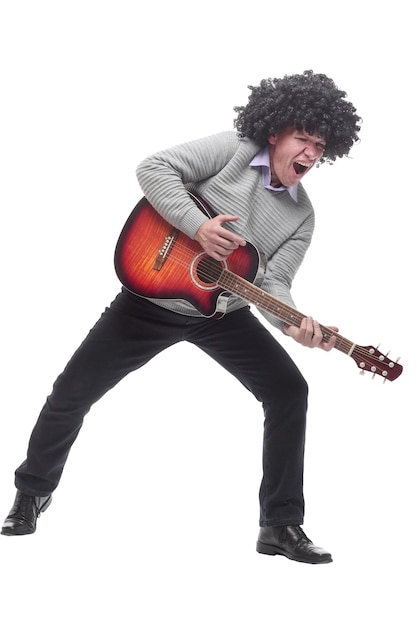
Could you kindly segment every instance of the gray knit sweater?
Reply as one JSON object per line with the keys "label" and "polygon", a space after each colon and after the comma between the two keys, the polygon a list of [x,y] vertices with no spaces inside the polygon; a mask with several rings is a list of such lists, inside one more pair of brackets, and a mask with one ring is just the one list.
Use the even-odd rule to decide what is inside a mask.
{"label": "gray knit sweater", "polygon": [[[154,154],[141,161],[136,171],[138,180],[144,194],[155,209],[170,223],[192,238],[207,217],[201,212],[187,194],[186,189],[200,196],[217,213],[238,215],[240,220],[226,226],[254,245],[263,253],[267,262],[262,289],[291,306],[295,306],[290,293],[292,282],[310,243],[314,227],[314,210],[302,184],[298,185],[298,202],[294,201],[287,191],[275,192],[264,188],[262,180],[261,168],[248,165],[261,148],[252,140],[239,138],[233,130],[193,141]],[[182,300],[152,300],[158,304],[179,313],[195,316],[200,314],[193,306]],[[227,313],[248,304],[236,296],[231,296],[228,302]],[[282,329],[282,323],[270,314],[261,312],[271,324]]]}

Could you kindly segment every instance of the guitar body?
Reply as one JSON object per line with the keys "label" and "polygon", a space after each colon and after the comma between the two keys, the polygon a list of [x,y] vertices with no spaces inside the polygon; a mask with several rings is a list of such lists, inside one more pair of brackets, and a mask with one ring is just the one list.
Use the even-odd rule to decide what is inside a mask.
{"label": "guitar body", "polygon": [[[142,198],[133,210],[120,234],[115,250],[115,268],[120,281],[129,291],[144,297],[160,299],[182,299],[193,305],[205,317],[220,317],[224,314],[226,305],[230,292],[219,286],[216,279],[223,269],[227,269],[250,282],[254,281],[258,273],[260,262],[260,254],[252,244],[237,248],[223,263],[214,260],[205,253],[198,243],[173,227],[158,214],[146,198]],[[209,218],[214,216],[202,200],[190,194],[197,205]]]}

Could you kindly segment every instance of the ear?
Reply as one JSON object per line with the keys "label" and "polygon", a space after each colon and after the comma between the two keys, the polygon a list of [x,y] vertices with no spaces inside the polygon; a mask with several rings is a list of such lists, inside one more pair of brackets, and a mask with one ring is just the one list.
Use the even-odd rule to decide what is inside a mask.
{"label": "ear", "polygon": [[278,133],[274,133],[268,137],[268,141],[270,145],[275,145],[277,143],[278,137]]}

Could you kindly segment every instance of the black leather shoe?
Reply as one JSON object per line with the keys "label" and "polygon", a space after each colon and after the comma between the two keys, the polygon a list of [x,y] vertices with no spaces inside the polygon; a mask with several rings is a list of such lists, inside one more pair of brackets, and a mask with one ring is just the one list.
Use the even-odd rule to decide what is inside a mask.
{"label": "black leather shoe", "polygon": [[41,513],[47,509],[50,504],[52,499],[52,495],[41,497],[27,495],[18,490],[14,504],[2,527],[1,534],[6,535],[20,535],[31,534],[35,532],[37,520]]}
{"label": "black leather shoe", "polygon": [[300,526],[290,525],[291,526],[261,527],[256,548],[259,553],[270,555],[283,555],[290,559],[301,562],[315,564],[332,562],[331,554],[327,552],[323,549],[314,545],[310,539],[304,533]]}

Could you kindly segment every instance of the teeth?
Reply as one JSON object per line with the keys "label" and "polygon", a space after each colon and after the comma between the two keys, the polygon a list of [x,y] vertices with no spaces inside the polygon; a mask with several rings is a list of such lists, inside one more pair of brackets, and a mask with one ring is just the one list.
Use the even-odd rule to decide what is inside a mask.
{"label": "teeth", "polygon": [[305,162],[297,161],[295,162],[294,163],[294,168],[297,174],[303,174],[310,166],[310,164]]}

